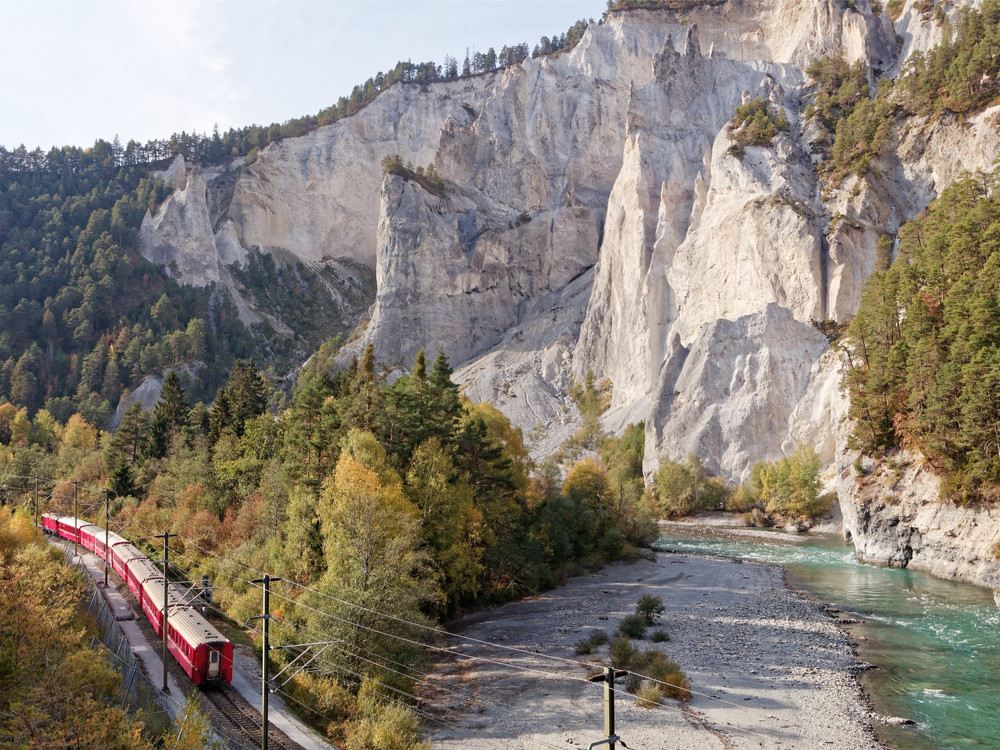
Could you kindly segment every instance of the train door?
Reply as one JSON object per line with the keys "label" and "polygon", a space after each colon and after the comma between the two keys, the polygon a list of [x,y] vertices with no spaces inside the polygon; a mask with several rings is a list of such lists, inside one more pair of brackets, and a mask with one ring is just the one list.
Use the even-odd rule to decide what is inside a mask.
{"label": "train door", "polygon": [[207,679],[218,679],[220,676],[220,658],[221,654],[219,650],[210,649],[208,655],[209,657],[207,675]]}

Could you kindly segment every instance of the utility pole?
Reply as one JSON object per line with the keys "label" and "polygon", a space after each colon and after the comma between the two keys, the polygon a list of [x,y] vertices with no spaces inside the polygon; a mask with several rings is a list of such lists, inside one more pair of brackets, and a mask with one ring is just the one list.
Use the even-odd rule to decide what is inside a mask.
{"label": "utility pole", "polygon": [[108,546],[109,542],[109,506],[110,490],[106,489],[104,490],[106,501],[105,533],[104,564],[104,583],[105,589],[108,585],[108,560],[110,555]]}
{"label": "utility pole", "polygon": [[39,509],[38,496],[38,478],[36,475],[34,478],[35,485],[34,488],[34,495],[35,517],[35,526],[38,527],[38,513]]}
{"label": "utility pole", "polygon": [[597,746],[607,744],[611,750],[615,750],[616,743],[620,741],[619,737],[615,735],[614,683],[614,678],[626,675],[626,670],[617,670],[607,667],[602,674],[594,675],[587,679],[591,682],[604,682],[604,729],[607,739],[592,743],[589,747],[591,749]]}
{"label": "utility pole", "polygon": [[262,584],[263,596],[263,611],[262,616],[249,618],[247,622],[256,619],[263,619],[262,634],[263,638],[262,659],[262,737],[261,746],[262,750],[268,750],[268,663],[269,641],[269,622],[271,618],[269,611],[269,589],[270,583],[282,580],[281,578],[272,578],[266,573],[262,579],[256,579],[250,582]]}
{"label": "utility pole", "polygon": [[168,540],[170,536],[177,536],[166,532],[164,534],[158,535],[154,535],[154,538],[163,538],[163,550],[164,554],[163,563],[163,607],[162,628],[161,632],[162,636],[162,657],[163,679],[162,692],[169,693],[167,670],[168,650],[167,640],[169,603],[168,598]]}
{"label": "utility pole", "polygon": [[74,556],[76,556],[78,552],[77,545],[78,545],[79,531],[77,504],[78,493],[77,491],[78,481],[73,481],[74,489],[74,523],[75,527],[74,540]]}

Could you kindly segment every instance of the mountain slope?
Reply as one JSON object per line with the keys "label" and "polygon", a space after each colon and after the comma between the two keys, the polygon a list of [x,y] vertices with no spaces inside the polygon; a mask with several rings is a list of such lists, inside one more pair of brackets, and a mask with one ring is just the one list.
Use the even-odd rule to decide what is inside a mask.
{"label": "mountain slope", "polygon": [[[539,456],[570,431],[568,385],[591,371],[614,382],[613,404],[605,423],[613,429],[647,417],[647,474],[661,457],[700,453],[709,467],[731,481],[745,478],[754,462],[791,453],[800,442],[817,446],[825,463],[832,463],[840,427],[830,415],[842,414],[835,357],[824,356],[825,338],[811,323],[849,319],[877,257],[876,242],[923,208],[963,168],[988,167],[999,150],[990,112],[958,121],[910,119],[868,175],[836,182],[817,169],[824,153],[806,111],[816,92],[805,68],[824,54],[860,63],[870,76],[899,70],[905,55],[929,48],[941,38],[940,22],[906,2],[895,22],[865,2],[785,2],[733,2],[676,11],[618,11],[590,29],[571,51],[455,82],[394,86],[356,115],[264,149],[255,163],[192,176],[143,227],[144,251],[195,284],[216,280],[246,297],[245,320],[254,321],[254,300],[229,279],[250,253],[272,253],[329,268],[350,262],[374,269],[377,289],[369,320],[340,355],[343,362],[372,343],[379,359],[408,367],[418,349],[443,349],[460,367],[455,376],[471,394],[497,404],[531,435]],[[737,107],[760,98],[790,123],[769,145],[746,147],[738,157],[728,123]],[[411,168],[382,175],[381,161],[394,154]],[[443,181],[431,190],[417,172],[432,163]],[[361,313],[357,294],[344,317]]]}

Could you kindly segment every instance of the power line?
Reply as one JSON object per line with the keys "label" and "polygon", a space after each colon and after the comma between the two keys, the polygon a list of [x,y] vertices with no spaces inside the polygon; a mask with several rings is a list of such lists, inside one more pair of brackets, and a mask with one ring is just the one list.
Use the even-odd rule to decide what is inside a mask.
{"label": "power line", "polygon": [[[379,668],[398,675],[408,679],[413,679],[413,676],[398,671],[363,656],[354,651],[333,645],[332,648],[348,656],[356,658],[373,665]],[[320,637],[321,634],[309,627],[299,628],[292,623],[282,622],[283,626],[288,628],[300,635],[305,635],[309,637]],[[364,680],[365,675],[349,669],[339,663],[333,665],[336,670]],[[478,702],[476,698],[466,691],[455,691],[445,687],[446,692],[463,697],[474,702]],[[386,688],[404,694],[416,701],[421,702],[419,697],[411,693],[407,693],[391,686],[385,685]],[[393,662],[399,665],[423,675],[426,678],[430,673],[422,673],[417,669],[397,662]],[[286,641],[279,637],[274,639],[285,647],[290,647],[296,645]],[[375,653],[373,650],[360,646],[367,652],[379,658],[388,660],[387,658]],[[566,675],[558,675],[550,673],[545,673],[553,677],[560,679],[566,678]],[[518,667],[504,663],[493,661],[512,669],[517,669]],[[368,678],[380,684],[385,684],[368,674]],[[599,735],[585,731],[580,734],[588,734],[593,737],[598,737]],[[330,674],[321,670],[313,672],[320,674]],[[255,628],[250,628],[256,632],[261,632]],[[241,580],[234,577],[228,576],[236,580]]]}
{"label": "power line", "polygon": [[[593,663],[569,659],[550,654],[542,654],[524,649],[490,642],[405,619],[369,608],[362,605],[338,598],[292,580],[287,580],[289,584],[300,589],[330,600],[359,610],[444,636],[457,639],[484,646],[526,655],[535,656],[562,662],[588,669],[594,669],[600,666]],[[182,535],[176,535],[181,539],[208,555],[240,567],[256,575],[263,575],[261,571],[229,559],[213,551],[205,549],[193,541]]]}
{"label": "power line", "polygon": [[[443,636],[524,655],[557,661],[585,668],[595,668],[595,664],[490,642],[419,623],[382,612],[330,595],[295,581],[287,581],[294,587],[360,611]],[[274,593],[276,597],[291,604],[347,625],[436,652],[462,656],[469,659],[493,664],[512,670],[534,673],[550,678],[575,680],[589,684],[587,679],[554,673],[428,644],[345,619],[326,611],[312,607],[300,601]],[[183,535],[174,535],[201,552],[223,562],[255,574],[261,574],[258,570],[205,548]],[[687,689],[692,694],[718,701],[745,711],[747,707],[722,699],[717,696],[703,693],[632,672],[638,677],[675,689]],[[217,575],[242,583],[250,582],[227,573],[181,553],[174,552],[200,568],[211,570]],[[412,677],[352,653],[354,657],[373,664],[378,667],[411,679]],[[149,531],[156,531],[135,518],[133,513],[132,519],[126,526],[135,523]],[[394,662],[407,669],[420,673],[416,668]],[[364,649],[379,658],[385,658],[369,649]],[[753,732],[729,725],[738,731]],[[627,692],[625,694],[641,700]],[[430,673],[422,673],[425,678]],[[17,477],[27,479],[35,477]],[[343,653],[350,653],[338,648]]]}

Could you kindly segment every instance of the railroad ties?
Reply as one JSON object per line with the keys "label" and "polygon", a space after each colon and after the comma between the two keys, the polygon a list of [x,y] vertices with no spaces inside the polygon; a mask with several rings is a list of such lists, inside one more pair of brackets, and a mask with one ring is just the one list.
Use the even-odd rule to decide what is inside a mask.
{"label": "railroad ties", "polygon": [[[219,731],[229,735],[234,730],[239,736],[230,738],[250,747],[257,748],[261,747],[261,716],[231,685],[223,685],[216,688],[210,688],[200,691],[211,706],[209,713],[212,724]],[[268,734],[268,746],[280,750],[302,750],[301,746],[287,738],[282,732],[271,725]],[[227,724],[232,726],[233,730],[227,731]]]}

